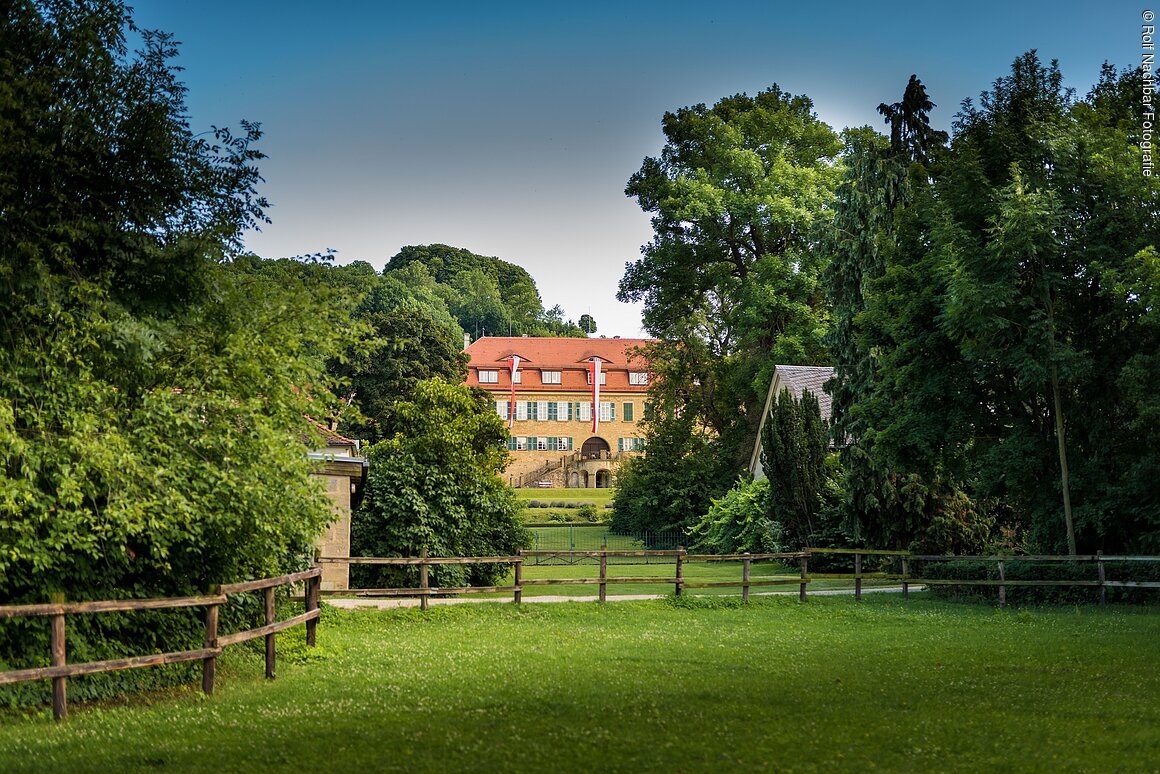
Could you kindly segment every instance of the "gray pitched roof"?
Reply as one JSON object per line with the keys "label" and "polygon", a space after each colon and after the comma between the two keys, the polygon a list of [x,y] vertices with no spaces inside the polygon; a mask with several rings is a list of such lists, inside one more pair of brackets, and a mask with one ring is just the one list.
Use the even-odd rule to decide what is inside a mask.
{"label": "gray pitched roof", "polygon": [[800,398],[804,390],[809,390],[818,400],[822,419],[831,420],[832,398],[823,388],[824,383],[833,377],[834,371],[833,367],[799,366],[778,365],[772,379],[761,419],[758,435],[751,458],[750,469],[755,478],[759,480],[766,477],[760,460],[761,444],[761,433],[773,402],[783,389],[788,388],[795,398]]}
{"label": "gray pitched roof", "polygon": [[831,416],[832,398],[823,388],[824,383],[833,377],[834,371],[833,367],[791,366],[778,365],[776,370],[781,382],[778,392],[783,388],[789,388],[794,397],[800,399],[803,391],[808,390],[818,399],[823,419],[829,420]]}

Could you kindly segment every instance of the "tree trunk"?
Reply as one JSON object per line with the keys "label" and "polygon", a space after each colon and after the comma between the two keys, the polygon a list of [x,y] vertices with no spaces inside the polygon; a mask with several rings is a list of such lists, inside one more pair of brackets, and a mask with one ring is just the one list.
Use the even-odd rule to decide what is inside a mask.
{"label": "tree trunk", "polygon": [[1063,413],[1059,383],[1058,366],[1053,363],[1051,369],[1051,377],[1054,402],[1055,426],[1060,464],[1063,501],[1069,556],[1075,556],[1077,551],[1069,488],[1069,473],[1067,460]]}

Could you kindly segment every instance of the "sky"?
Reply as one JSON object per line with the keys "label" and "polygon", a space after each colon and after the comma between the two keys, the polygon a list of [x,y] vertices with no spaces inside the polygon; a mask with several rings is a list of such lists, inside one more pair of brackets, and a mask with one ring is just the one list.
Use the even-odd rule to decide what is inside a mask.
{"label": "sky", "polygon": [[648,215],[623,193],[629,177],[664,145],[659,121],[665,112],[743,92],[752,95],[776,83],[785,91],[811,96],[818,116],[836,129],[867,124],[883,129],[876,105],[899,100],[910,74],[918,74],[936,105],[931,123],[948,130],[961,101],[987,89],[1019,54],[1034,47],[1045,61],[1058,58],[1067,85],[1086,94],[1106,60],[1120,67],[1140,64],[1141,13],[1157,0],[938,3],[806,2],[539,2],[344,2],[340,0],[130,0],[138,26],[172,32],[181,45],[179,58],[194,132],[248,120],[262,123],[262,192],[271,202],[270,223],[247,236],[246,248],[263,257],[276,258],[335,250],[338,263],[363,260],[380,269],[404,245],[444,243],[519,264],[535,278],[546,307],[559,304],[573,321],[588,312],[597,320],[597,335],[642,336],[639,306],[615,301],[618,280],[652,235]]}

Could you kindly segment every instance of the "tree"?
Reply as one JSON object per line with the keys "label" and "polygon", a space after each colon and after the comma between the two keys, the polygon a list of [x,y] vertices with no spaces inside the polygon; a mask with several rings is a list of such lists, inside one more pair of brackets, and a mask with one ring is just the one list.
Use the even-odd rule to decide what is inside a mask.
{"label": "tree", "polygon": [[[0,31],[0,154],[0,384],[0,600],[42,603],[49,592],[62,592],[70,599],[198,594],[210,585],[296,570],[309,563],[312,544],[331,514],[305,454],[316,442],[303,415],[331,406],[325,362],[337,352],[344,329],[301,283],[282,284],[231,266],[243,232],[263,219],[264,200],[256,193],[259,127],[246,123],[241,137],[221,128],[207,137],[193,135],[184,112],[184,91],[170,62],[176,48],[168,34],[142,32],[143,51],[129,55],[123,35],[130,24],[129,11],[118,1],[6,4]],[[198,621],[175,614],[172,629],[131,621],[70,624],[70,644],[96,656],[117,652],[119,639],[172,651],[170,636],[196,636]],[[36,632],[0,634],[0,661],[27,665]]]}
{"label": "tree", "polygon": [[590,335],[597,331],[597,326],[593,317],[589,314],[582,314],[578,324],[580,328],[585,334]]}
{"label": "tree", "polygon": [[662,123],[667,142],[659,158],[646,158],[625,189],[652,217],[654,237],[636,262],[628,265],[618,293],[619,300],[644,302],[644,328],[665,343],[655,351],[658,382],[685,379],[668,387],[670,395],[697,395],[701,400],[682,409],[693,412],[717,438],[717,452],[740,470],[756,438],[761,399],[776,363],[817,363],[827,360],[822,336],[828,323],[818,276],[822,267],[810,246],[811,225],[824,218],[841,170],[835,162],[840,146],[834,131],[814,116],[809,98],[789,95],[775,86],[753,97],[738,95],[723,99],[710,108],[702,104],[665,114]]}
{"label": "tree", "polygon": [[[412,399],[394,404],[387,422],[392,434],[368,450],[370,467],[362,507],[352,518],[352,553],[369,556],[416,556],[424,548],[433,556],[469,556],[510,555],[529,544],[529,536],[517,517],[522,506],[498,474],[506,463],[506,428],[491,406],[487,393],[435,380],[419,382]],[[441,566],[432,570],[431,582],[438,585],[492,584],[504,570],[496,565]],[[405,570],[373,568],[354,580],[359,583],[415,583]]]}
{"label": "tree", "polygon": [[[1152,294],[1160,192],[1154,180],[1138,174],[1141,142],[1135,95],[1143,76],[1106,67],[1099,82],[1082,101],[1063,87],[1060,70],[1029,51],[980,98],[979,107],[967,100],[955,120],[955,137],[948,149],[922,153],[906,149],[905,137],[922,137],[922,120],[892,132],[904,145],[886,158],[863,152],[857,175],[841,195],[835,220],[858,239],[837,239],[829,282],[838,320],[839,379],[835,394],[838,437],[851,440],[846,452],[852,512],[866,541],[940,551],[981,546],[994,524],[1040,551],[1139,550],[1159,544],[1155,487],[1139,477],[1159,470],[1150,400],[1143,399],[1143,366],[1157,349]],[[923,109],[920,93],[883,110],[894,128],[906,104]]]}

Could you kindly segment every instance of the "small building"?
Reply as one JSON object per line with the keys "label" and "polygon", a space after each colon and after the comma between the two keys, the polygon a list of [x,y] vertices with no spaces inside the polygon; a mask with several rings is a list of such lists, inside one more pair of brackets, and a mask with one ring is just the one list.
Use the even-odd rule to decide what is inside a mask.
{"label": "small building", "polygon": [[828,421],[832,415],[832,396],[824,390],[824,384],[834,376],[834,369],[830,367],[808,366],[791,366],[777,365],[773,376],[764,406],[758,433],[750,463],[750,470],[755,480],[761,480],[767,477],[761,462],[762,438],[764,427],[774,402],[783,389],[788,389],[795,398],[800,400],[803,392],[807,390],[817,398],[822,418]]}
{"label": "small building", "polygon": [[644,434],[639,424],[651,411],[647,398],[649,371],[641,347],[654,340],[609,338],[483,337],[465,347],[470,358],[467,384],[490,392],[497,414],[508,423],[511,436],[508,447],[513,459],[505,473],[510,485],[579,488],[614,487],[618,461],[644,452]]}
{"label": "small building", "polygon": [[[319,539],[318,548],[323,557],[350,557],[350,535],[351,515],[361,502],[368,464],[360,452],[359,441],[346,438],[316,423],[326,444],[324,448],[309,453],[308,457],[319,464],[314,474],[323,480],[325,492],[331,501],[331,508],[336,517]],[[344,590],[349,588],[349,565],[324,563],[322,568],[321,588],[327,590]]]}

